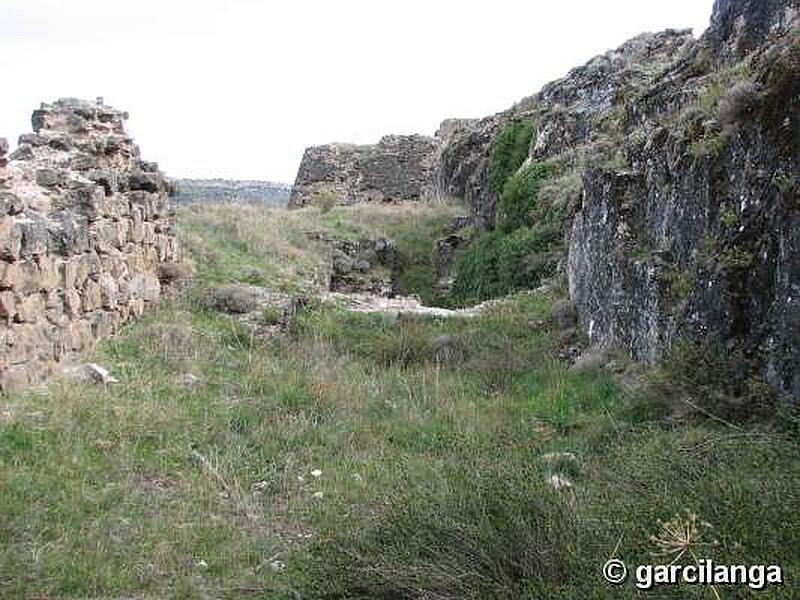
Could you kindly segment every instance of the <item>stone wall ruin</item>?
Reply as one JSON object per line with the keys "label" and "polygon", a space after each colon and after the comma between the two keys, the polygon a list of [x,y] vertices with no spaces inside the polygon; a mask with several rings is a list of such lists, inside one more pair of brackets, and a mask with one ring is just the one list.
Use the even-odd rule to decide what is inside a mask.
{"label": "stone wall ruin", "polygon": [[103,104],[102,99],[92,102],[64,98],[33,111],[33,133],[20,136],[18,149],[7,159],[8,143],[0,140],[0,319],[0,390],[13,391],[38,383],[57,371],[64,362],[92,348],[95,342],[115,332],[123,323],[149,309],[161,296],[160,267],[179,260],[179,249],[174,226],[174,210],[169,198],[171,186],[154,163],[141,160],[139,150],[123,127],[128,115]]}

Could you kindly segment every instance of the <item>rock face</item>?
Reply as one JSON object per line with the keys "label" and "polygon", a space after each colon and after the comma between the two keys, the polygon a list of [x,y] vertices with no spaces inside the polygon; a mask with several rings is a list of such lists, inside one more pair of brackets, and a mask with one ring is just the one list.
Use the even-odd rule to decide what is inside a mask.
{"label": "rock face", "polygon": [[124,131],[125,114],[98,102],[64,99],[43,106],[32,114],[34,133],[22,135],[10,162],[0,161],[0,315],[5,322],[0,327],[0,388],[9,391],[39,382],[55,371],[59,363],[90,348],[98,340],[112,334],[124,321],[141,314],[158,300],[160,294],[159,267],[179,260],[179,250],[174,228],[174,213],[168,195],[171,186],[158,170],[157,165],[140,159],[139,149]]}
{"label": "rock face", "polygon": [[289,201],[289,208],[297,208],[312,203],[316,194],[333,194],[337,204],[348,205],[363,202],[398,202],[419,200],[430,190],[434,142],[432,138],[416,135],[406,136],[385,136],[377,145],[358,145],[334,144],[309,148],[305,151]]}
{"label": "rock face", "polygon": [[592,343],[600,347],[624,346],[638,359],[654,362],[680,338],[717,340],[760,361],[768,381],[793,403],[800,399],[800,214],[800,44],[791,27],[797,28],[797,2],[718,0],[710,31],[662,74],[657,83],[625,111],[624,167],[593,168],[584,172],[584,200],[571,228],[568,264],[570,291]]}
{"label": "rock face", "polygon": [[788,31],[797,18],[800,5],[796,0],[715,0],[711,26],[706,36],[707,41],[716,51],[720,60],[726,63],[742,59],[749,53],[759,48],[770,35]]}
{"label": "rock face", "polygon": [[492,141],[505,125],[516,120],[534,120],[540,127],[530,149],[530,160],[543,160],[568,153],[574,155],[567,157],[572,163],[578,159],[573,153],[580,145],[607,143],[601,136],[599,123],[614,114],[624,100],[636,90],[647,88],[660,70],[685,51],[694,41],[690,31],[669,30],[656,34],[644,34],[632,39],[619,48],[596,57],[584,66],[572,70],[565,78],[548,84],[537,94],[522,100],[510,109],[483,119],[445,120],[436,134],[438,144],[434,167],[435,187],[443,195],[463,199],[468,206],[474,225],[481,230],[493,229],[498,197],[489,184],[489,163]]}
{"label": "rock face", "polygon": [[474,223],[481,231],[493,228],[497,198],[489,185],[489,162],[491,142],[504,125],[511,120],[511,111],[482,119],[451,119],[443,122],[436,134],[437,148],[434,160],[434,188],[438,196],[462,199],[467,205]]}
{"label": "rock face", "polygon": [[455,217],[443,230],[444,236],[435,241],[433,250],[434,270],[434,290],[438,297],[443,298],[447,297],[451,290],[454,283],[453,273],[455,266],[457,252],[471,243],[477,236],[478,231],[472,224],[472,219],[467,216]]}
{"label": "rock face", "polygon": [[[800,47],[798,40],[798,0],[717,0],[709,31],[697,41],[685,30],[642,35],[574,70],[508,110],[483,119],[445,121],[438,133],[434,172],[435,188],[467,202],[473,223],[480,231],[494,228],[497,199],[489,185],[488,168],[493,138],[511,120],[532,119],[538,126],[525,163],[546,161],[556,173],[551,191],[576,178],[583,183],[579,201],[568,205],[564,268],[580,322],[596,349],[625,348],[636,359],[651,362],[660,359],[679,339],[710,339],[757,361],[767,379],[789,402],[800,403],[800,249],[798,245],[800,181]],[[444,283],[454,247],[462,242],[449,236],[439,241],[437,277]]]}
{"label": "rock face", "polygon": [[264,204],[271,206],[283,207],[287,205],[292,186],[286,184],[262,181],[225,180],[221,179],[181,179],[176,181],[176,190],[174,198],[177,203],[206,202],[236,202],[241,203]]}

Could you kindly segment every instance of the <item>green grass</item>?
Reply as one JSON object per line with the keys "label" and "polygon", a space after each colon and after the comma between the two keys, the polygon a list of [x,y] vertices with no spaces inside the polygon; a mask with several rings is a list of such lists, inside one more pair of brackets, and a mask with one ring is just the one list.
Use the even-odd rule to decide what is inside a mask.
{"label": "green grass", "polygon": [[542,163],[534,163],[512,175],[506,182],[499,200],[498,225],[498,230],[508,234],[520,228],[532,225],[531,214],[535,209],[538,195],[543,183],[549,175],[548,166]]}
{"label": "green grass", "polygon": [[553,251],[558,242],[558,231],[548,226],[537,225],[532,227],[522,227],[509,234],[497,230],[481,237],[457,258],[455,270],[455,279],[451,296],[457,305],[467,305],[518,291],[537,287],[544,278],[554,274],[558,256]]}
{"label": "green grass", "polygon": [[[797,440],[770,420],[726,424],[694,414],[675,417],[681,395],[665,391],[676,373],[631,391],[606,371],[575,374],[557,359],[560,335],[549,316],[557,291],[520,294],[475,319],[394,318],[346,313],[337,307],[311,302],[288,334],[264,340],[198,301],[207,287],[237,280],[250,268],[260,269],[261,282],[279,289],[313,289],[313,281],[291,281],[323,261],[301,232],[322,226],[353,235],[371,227],[421,242],[424,233],[403,233],[403,216],[377,208],[281,213],[257,209],[236,224],[232,209],[198,208],[183,220],[186,241],[199,273],[191,289],[101,345],[94,358],[122,381],[108,388],[68,383],[51,385],[47,394],[31,393],[0,399],[0,598],[170,597],[190,598],[635,598],[632,583],[615,589],[602,582],[600,568],[614,550],[629,563],[650,562],[659,522],[689,509],[713,524],[718,545],[707,550],[718,561],[781,563],[789,584],[760,597],[793,598],[800,564],[800,536],[796,508],[800,500],[800,465]],[[660,597],[711,598],[706,588],[659,589]],[[554,473],[568,478],[574,486],[558,492],[547,482]],[[195,387],[180,383],[185,372],[202,379]],[[547,460],[552,452],[573,452],[575,459]],[[723,598],[739,597],[740,590],[722,589]]]}
{"label": "green grass", "polygon": [[322,233],[354,241],[364,237],[386,237],[394,239],[405,260],[403,272],[399,283],[403,293],[420,295],[426,302],[433,303],[433,240],[441,236],[444,225],[465,209],[454,204],[439,203],[413,206],[336,207],[323,212],[316,208],[291,211],[244,206],[232,208],[227,206],[192,207],[181,212],[184,243],[194,249],[192,254],[205,282],[221,284],[233,281],[267,286],[275,290],[291,292],[315,292],[320,290],[329,276],[330,264],[323,246],[308,236],[313,233]]}
{"label": "green grass", "polygon": [[510,122],[500,131],[492,141],[489,171],[489,185],[493,192],[500,196],[508,180],[522,165],[528,155],[531,143],[536,134],[536,124],[529,120]]}

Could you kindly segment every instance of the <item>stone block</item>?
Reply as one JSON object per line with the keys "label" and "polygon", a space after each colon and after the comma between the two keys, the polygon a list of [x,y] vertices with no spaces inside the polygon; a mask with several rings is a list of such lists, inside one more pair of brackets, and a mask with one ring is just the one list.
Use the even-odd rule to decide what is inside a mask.
{"label": "stone block", "polygon": [[52,188],[58,186],[62,180],[62,176],[56,169],[46,168],[41,168],[36,171],[36,183],[41,186],[47,188]]}
{"label": "stone block", "polygon": [[44,254],[48,249],[50,238],[47,220],[39,217],[24,219],[17,219],[16,224],[19,228],[21,233],[21,241],[20,256],[24,258]]}
{"label": "stone block", "polygon": [[99,284],[101,292],[101,303],[104,308],[108,310],[114,310],[117,308],[119,296],[119,288],[115,279],[108,273],[105,273],[100,276],[98,284]]}
{"label": "stone block", "polygon": [[23,211],[24,205],[23,203],[17,195],[13,193],[5,191],[0,191],[0,216],[15,215]]}
{"label": "stone block", "polygon": [[102,302],[102,293],[100,285],[90,278],[85,281],[81,294],[82,302],[82,310],[85,312],[91,312],[99,308]]}
{"label": "stone block", "polygon": [[36,323],[44,313],[45,305],[42,294],[38,293],[34,293],[26,296],[17,295],[16,298],[17,305],[15,319],[18,323]]}
{"label": "stone block", "polygon": [[78,318],[82,313],[82,306],[81,297],[76,289],[72,288],[69,288],[64,291],[64,305],[67,315],[73,320]]}

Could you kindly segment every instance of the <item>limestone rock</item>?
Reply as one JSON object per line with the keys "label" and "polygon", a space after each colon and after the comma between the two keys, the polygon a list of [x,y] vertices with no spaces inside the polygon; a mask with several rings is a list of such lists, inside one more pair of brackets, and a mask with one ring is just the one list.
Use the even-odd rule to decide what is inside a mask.
{"label": "limestone rock", "polygon": [[584,201],[571,226],[567,269],[570,291],[591,344],[601,348],[621,346],[637,359],[651,363],[662,357],[678,339],[715,340],[759,358],[764,376],[792,403],[800,397],[800,306],[796,299],[800,281],[800,217],[797,212],[800,166],[800,63],[789,23],[799,24],[796,0],[753,2],[746,0],[718,0],[710,30],[696,44],[696,52],[721,68],[747,54],[752,74],[732,90],[748,85],[757,90],[748,115],[724,131],[708,117],[699,119],[687,110],[677,119],[669,114],[705,93],[695,63],[677,62],[664,76],[665,83],[652,89],[631,115],[645,138],[626,141],[621,148],[628,167],[588,169],[583,175]]}
{"label": "limestone rock", "polygon": [[262,302],[268,298],[268,292],[262,288],[257,286],[243,285],[228,285],[210,290],[206,297],[206,302],[209,307],[221,312],[231,314],[245,314],[256,310]]}
{"label": "limestone rock", "polygon": [[434,290],[439,297],[446,297],[450,292],[454,282],[454,272],[457,252],[470,244],[478,235],[477,229],[473,227],[471,217],[457,217],[444,228],[445,236],[436,240],[434,244]]}
{"label": "limestone rock", "polygon": [[105,368],[95,363],[88,363],[80,365],[65,367],[64,372],[68,377],[83,383],[91,383],[107,385],[119,383],[119,380],[115,377]]}
{"label": "limestone rock", "polygon": [[181,378],[181,382],[184,386],[189,387],[194,387],[200,385],[203,381],[198,377],[191,373],[185,373]]}

